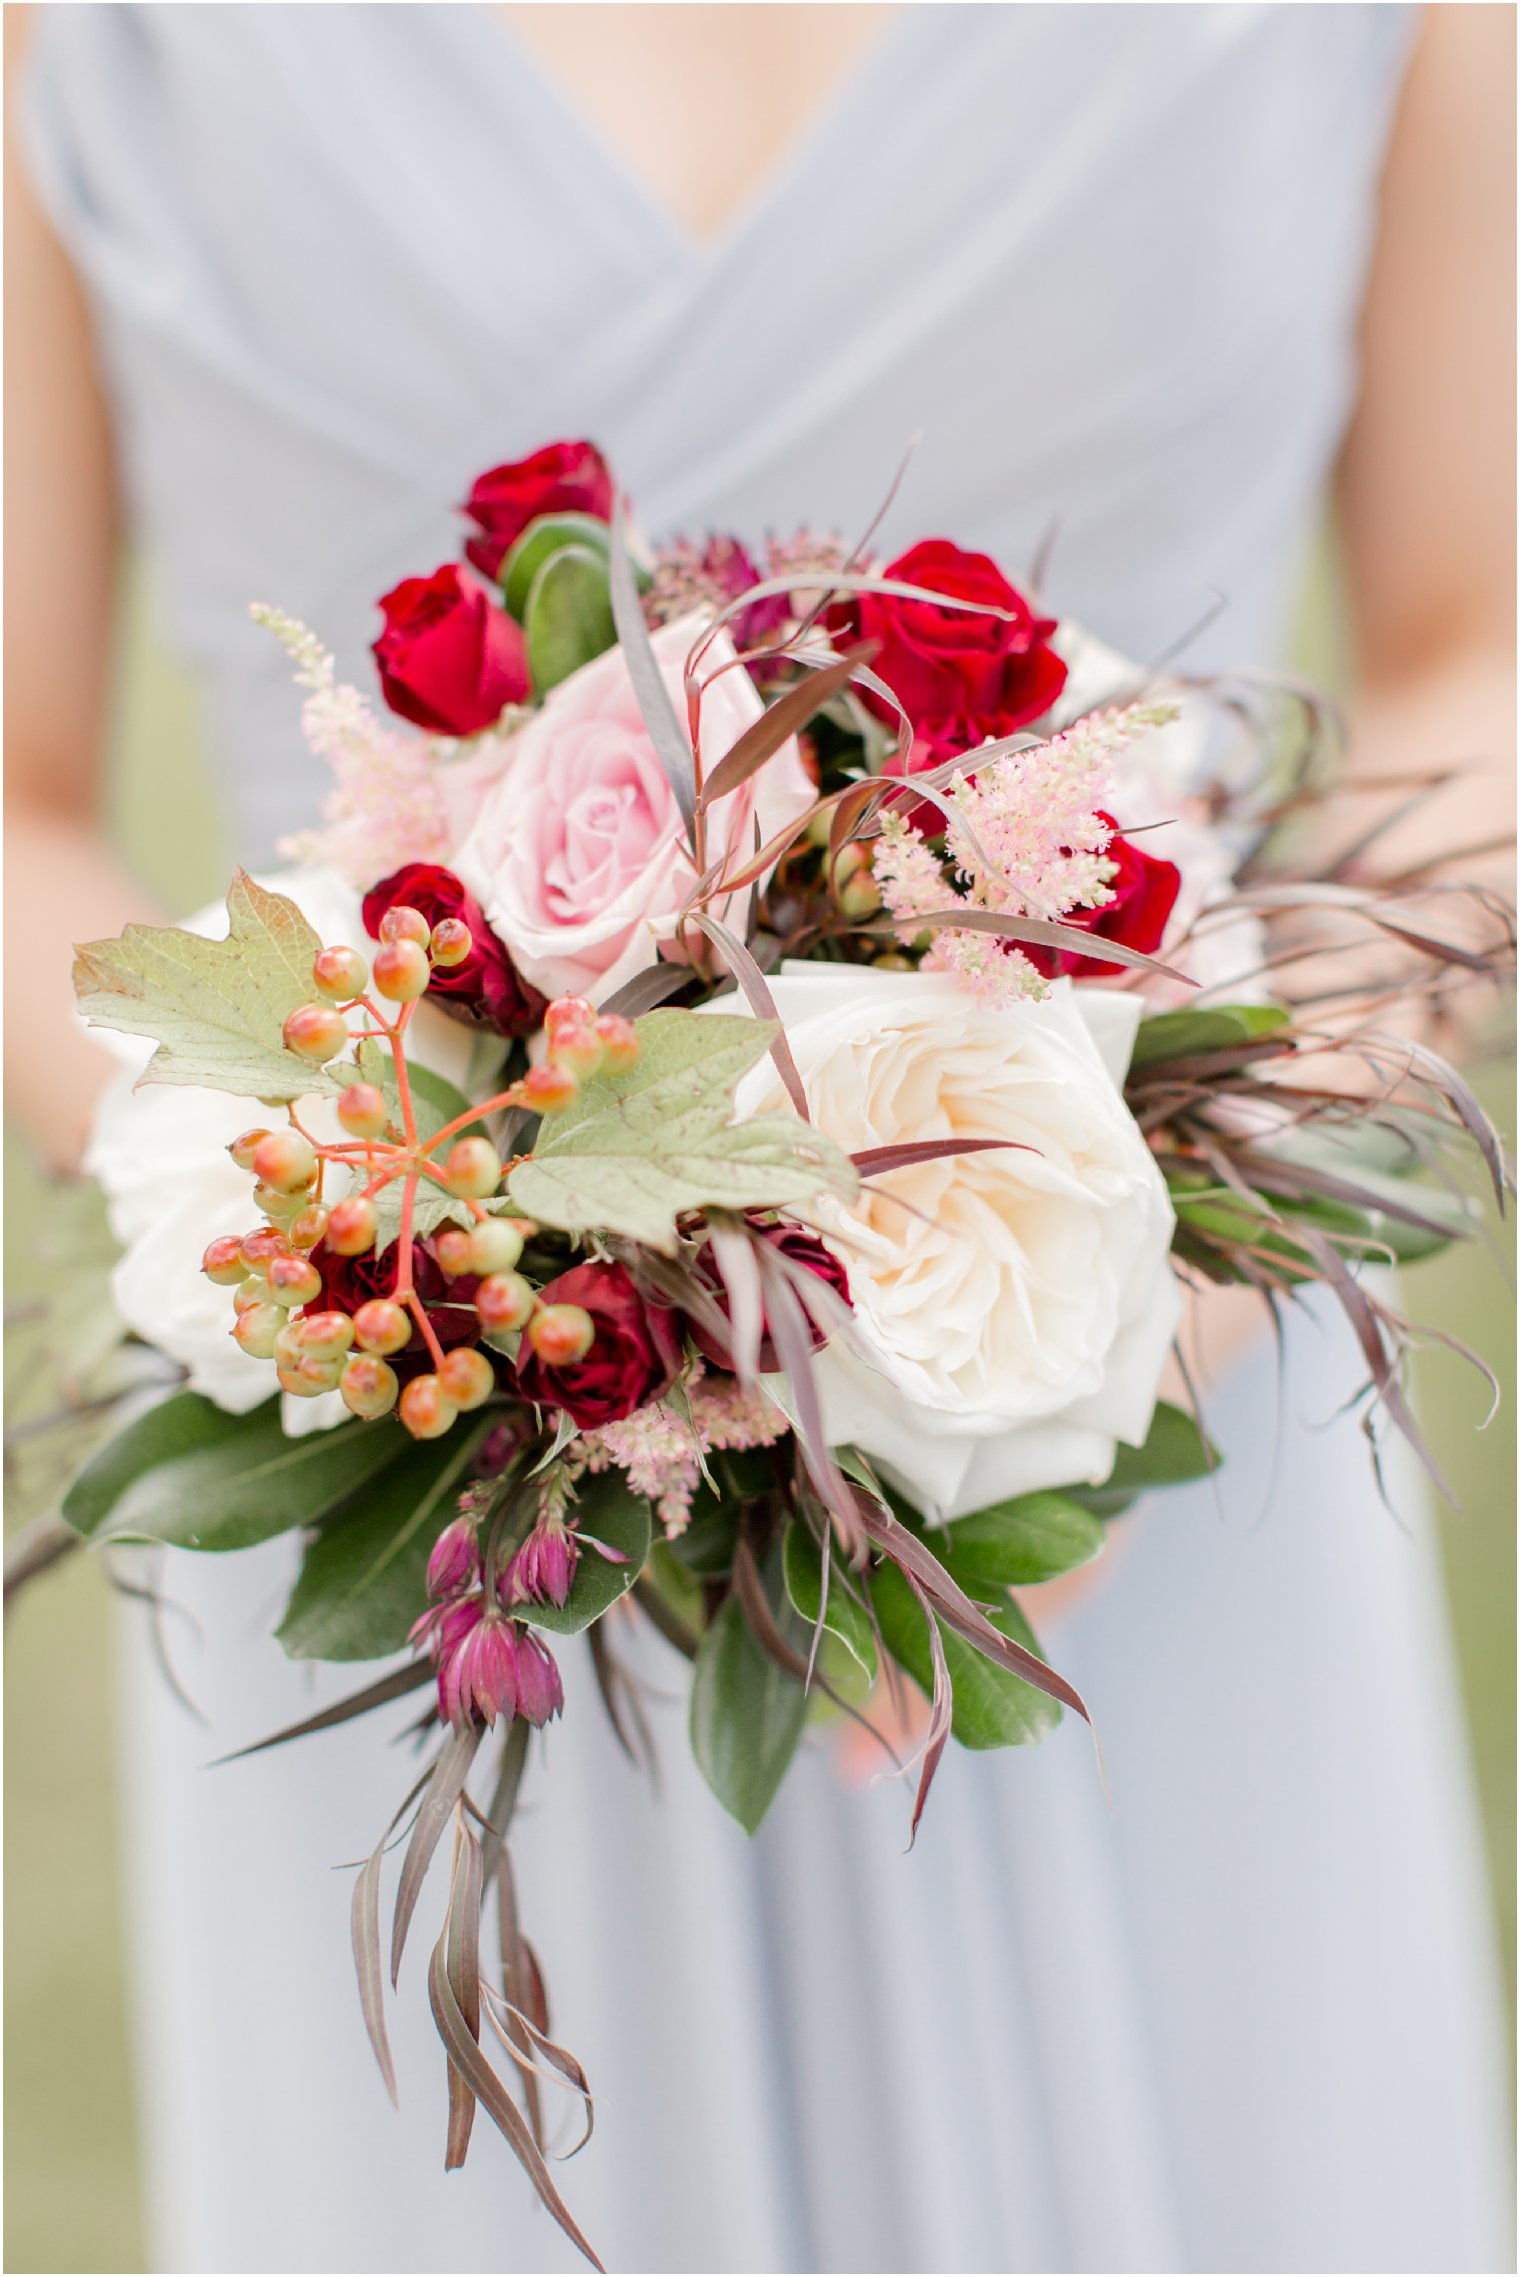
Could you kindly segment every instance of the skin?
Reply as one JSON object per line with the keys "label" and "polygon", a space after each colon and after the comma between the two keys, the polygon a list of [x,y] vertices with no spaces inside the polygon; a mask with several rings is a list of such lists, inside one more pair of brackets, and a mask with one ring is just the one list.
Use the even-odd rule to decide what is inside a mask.
{"label": "skin", "polygon": [[[1353,773],[1416,774],[1438,759],[1472,759],[1468,780],[1432,796],[1388,845],[1391,860],[1486,840],[1512,823],[1514,724],[1514,11],[1447,4],[1427,11],[1392,136],[1364,317],[1362,385],[1335,482],[1354,648]],[[112,436],[87,309],[76,277],[21,178],[12,137],[6,155],[6,542],[10,567],[6,621],[7,1063],[11,1112],[60,1168],[75,1163],[108,1061],[71,1018],[70,945],[156,914],[111,850],[102,823],[102,764],[122,529]],[[784,161],[799,132],[797,89],[806,88],[802,131],[882,31],[883,7],[690,5],[504,8],[515,32],[656,198],[699,238],[720,235]],[[1195,1348],[1205,1380],[1259,1327],[1259,1307],[1232,1292],[1211,1296]],[[4,10],[7,75],[28,34],[28,9]]]}

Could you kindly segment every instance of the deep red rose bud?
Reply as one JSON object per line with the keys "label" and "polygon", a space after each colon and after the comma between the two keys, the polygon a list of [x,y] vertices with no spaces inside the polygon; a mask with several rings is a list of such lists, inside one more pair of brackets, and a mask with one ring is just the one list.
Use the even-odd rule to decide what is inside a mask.
{"label": "deep red rose bud", "polygon": [[[756,1229],[771,1246],[823,1283],[848,1307],[850,1301],[848,1275],[843,1263],[821,1238],[807,1228],[786,1220]],[[698,1348],[709,1361],[729,1372],[735,1367],[731,1346],[719,1343],[715,1333],[693,1318],[686,1323]],[[695,1261],[695,1271],[726,1317],[730,1314],[729,1298],[710,1247],[702,1250]],[[759,1372],[772,1374],[782,1368],[762,1310],[762,1334],[758,1362]],[[799,1296],[813,1349],[819,1349],[827,1337]]]}
{"label": "deep red rose bud", "polygon": [[508,953],[492,931],[479,904],[455,874],[438,864],[412,863],[379,882],[363,899],[363,917],[367,932],[377,939],[385,913],[398,901],[418,910],[433,929],[447,922],[459,922],[468,932],[471,946],[460,961],[451,965],[433,964],[427,990],[429,1001],[457,1018],[507,1036],[527,1034],[539,1024],[545,1000],[519,977]]}
{"label": "deep red rose bud", "polygon": [[522,630],[490,594],[450,563],[426,578],[406,578],[379,601],[387,623],[373,647],[385,701],[395,713],[431,733],[453,736],[470,736],[492,726],[509,703],[521,702],[532,692]]}
{"label": "deep red rose bud", "polygon": [[495,579],[507,552],[532,521],[548,513],[578,512],[605,522],[612,518],[613,481],[603,456],[591,443],[582,440],[553,442],[520,461],[499,466],[477,478],[463,509],[481,533],[467,541],[467,557],[487,578]]}
{"label": "deep red rose bud", "polygon": [[558,1277],[540,1292],[545,1307],[578,1307],[592,1319],[593,1338],[583,1357],[558,1367],[545,1361],[525,1336],[516,1361],[518,1383],[524,1397],[549,1408],[564,1409],[583,1430],[619,1420],[668,1390],[681,1362],[681,1346],[676,1318],[668,1308],[645,1300],[621,1264],[588,1262]]}
{"label": "deep red rose bud", "polygon": [[[1105,850],[1106,858],[1117,865],[1115,875],[1108,881],[1112,898],[1101,907],[1064,913],[1061,923],[1149,955],[1159,949],[1180,890],[1181,876],[1176,865],[1151,855],[1118,833],[1112,817],[1103,813],[1100,818],[1116,830]],[[1026,956],[1045,976],[1093,979],[1115,978],[1121,968],[1102,960],[1030,944],[1019,944]]]}

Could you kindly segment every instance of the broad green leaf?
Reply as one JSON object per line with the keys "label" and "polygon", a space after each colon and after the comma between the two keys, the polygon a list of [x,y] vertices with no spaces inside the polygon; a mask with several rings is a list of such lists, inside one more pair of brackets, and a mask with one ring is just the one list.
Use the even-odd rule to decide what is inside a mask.
{"label": "broad green leaf", "polygon": [[748,1625],[736,1596],[727,1598],[704,1637],[693,1668],[689,1729],[696,1762],[721,1804],[752,1834],[759,1827],[788,1767],[806,1721],[809,1703],[801,1684],[766,1655]]}
{"label": "broad green leaf", "polygon": [[532,1156],[512,1170],[507,1189],[512,1205],[526,1216],[572,1234],[597,1229],[620,1234],[673,1253],[677,1216],[707,1206],[740,1210],[802,1202],[827,1191],[849,1199],[858,1185],[853,1168],[836,1145],[789,1111],[732,1124],[732,1093],[739,1079],[765,1055],[777,1030],[775,1023],[667,1009],[653,1012],[636,1023],[643,1049],[631,1070],[591,1077],[567,1111],[544,1118]]}
{"label": "broad green leaf", "polygon": [[427,1604],[426,1565],[433,1546],[468,1479],[470,1462],[488,1423],[469,1431],[458,1427],[439,1440],[411,1443],[312,1543],[276,1634],[290,1658],[342,1661],[374,1659],[401,1650]]}
{"label": "broad green leaf", "polygon": [[237,870],[228,893],[229,935],[213,941],[177,928],[129,925],[119,938],[86,944],[75,951],[74,984],[81,1014],[91,1024],[155,1039],[159,1045],[141,1081],[200,1085],[275,1104],[342,1088],[342,1080],[285,1049],[282,1039],[283,1022],[295,1008],[313,999],[312,961],[323,943],[296,905]]}
{"label": "broad green leaf", "polygon": [[544,694],[617,643],[609,595],[607,554],[579,545],[569,545],[549,555],[537,572],[525,607],[524,626],[528,660],[536,692]]}
{"label": "broad green leaf", "polygon": [[291,1439],[282,1429],[277,1399],[241,1416],[229,1416],[196,1393],[179,1393],[137,1420],[96,1454],[71,1486],[62,1506],[67,1521],[94,1538],[154,1540],[203,1551],[233,1551],[319,1521],[399,1457],[408,1441],[396,1422],[353,1423]]}
{"label": "broad green leaf", "polygon": [[[867,1677],[875,1679],[878,1660],[874,1633],[868,1612],[845,1587],[838,1558],[834,1558],[823,1626],[844,1646]],[[805,1526],[793,1520],[788,1529],[783,1550],[783,1571],[790,1602],[810,1632],[816,1627],[822,1590],[822,1561],[819,1547]]]}
{"label": "broad green leaf", "polygon": [[1110,1478],[1098,1487],[1072,1486],[1062,1491],[1099,1519],[1121,1514],[1143,1493],[1159,1487],[1193,1481],[1218,1468],[1220,1458],[1191,1416],[1167,1402],[1158,1402],[1145,1445],[1138,1449],[1120,1445]]}
{"label": "broad green leaf", "polygon": [[522,1617],[543,1629],[568,1636],[586,1629],[630,1589],[642,1571],[650,1549],[651,1521],[648,1501],[630,1492],[622,1474],[616,1470],[586,1477],[577,1487],[576,1517],[586,1532],[624,1555],[622,1564],[606,1559],[589,1543],[583,1546],[565,1606],[540,1603],[520,1607]]}
{"label": "broad green leaf", "polygon": [[605,567],[611,550],[608,525],[592,516],[571,512],[541,515],[528,524],[505,556],[497,576],[508,613],[523,623],[534,581],[550,558],[569,545],[599,554]]}
{"label": "broad green leaf", "polygon": [[1130,1064],[1131,1072],[1157,1062],[1229,1049],[1264,1035],[1286,1024],[1291,1015],[1282,1007],[1267,1004],[1176,1011],[1155,1016],[1140,1022]]}
{"label": "broad green leaf", "polygon": [[703,1492],[696,1498],[689,1524],[670,1543],[671,1553],[690,1574],[703,1581],[725,1578],[732,1570],[737,1539],[739,1512],[735,1506]]}
{"label": "broad green leaf", "polygon": [[1062,1492],[1038,1492],[984,1508],[927,1535],[933,1550],[973,1601],[1012,1587],[1037,1584],[1089,1562],[1101,1552],[1107,1539],[1102,1524],[1085,1507]]}
{"label": "broad green leaf", "polygon": [[[987,1659],[941,1622],[940,1629],[952,1691],[952,1734],[959,1743],[974,1750],[1039,1743],[1053,1731],[1062,1718],[1061,1704]],[[927,1696],[932,1694],[933,1675],[926,1616],[898,1569],[885,1560],[872,1576],[872,1594],[884,1646]],[[1008,1600],[987,1615],[995,1628],[1032,1652],[1039,1652],[1038,1642],[1017,1608]]]}

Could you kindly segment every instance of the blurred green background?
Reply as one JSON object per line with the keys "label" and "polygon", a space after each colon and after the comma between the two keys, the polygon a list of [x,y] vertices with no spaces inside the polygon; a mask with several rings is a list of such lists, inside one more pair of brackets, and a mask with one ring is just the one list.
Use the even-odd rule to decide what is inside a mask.
{"label": "blurred green background", "polygon": [[[12,2272],[144,2270],[113,1809],[110,1593],[97,1566],[80,1558],[39,1580],[11,1620],[6,1667],[6,2179],[4,2267]],[[1442,1536],[1507,1968],[1513,1969],[1515,1914],[1515,1490],[1513,1410],[1508,1404],[1485,1434],[1475,1433],[1487,1402],[1481,1383],[1449,1353],[1432,1352],[1419,1370],[1418,1399],[1439,1459],[1462,1499],[1463,1513],[1443,1515]],[[130,860],[170,908],[185,910],[216,897],[227,878],[216,814],[197,769],[195,704],[154,641],[146,592],[134,580],[124,613],[110,801],[112,824]],[[79,1440],[36,1425],[58,1401],[49,1326],[29,1311],[66,1251],[82,1259],[98,1237],[86,1194],[48,1191],[15,1137],[7,1135],[5,1252],[7,1273],[8,1529],[53,1506]],[[1479,1245],[1428,1263],[1406,1278],[1413,1315],[1466,1338],[1487,1357],[1509,1393],[1516,1370],[1510,1279],[1496,1258],[1514,1251],[1509,1230],[1487,1255]],[[1333,685],[1342,648],[1334,579],[1327,551],[1309,583],[1300,652],[1305,669]],[[1495,1058],[1476,1078],[1489,1110],[1511,1131],[1512,1065]]]}

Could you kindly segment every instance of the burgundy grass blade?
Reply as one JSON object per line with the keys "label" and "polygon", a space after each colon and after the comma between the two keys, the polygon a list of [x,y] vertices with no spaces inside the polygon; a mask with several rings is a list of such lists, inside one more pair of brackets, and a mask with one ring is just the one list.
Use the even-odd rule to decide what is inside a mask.
{"label": "burgundy grass blade", "polygon": [[484,1733],[477,1728],[453,1732],[433,1768],[403,1864],[394,1913],[391,1953],[391,1982],[396,1986],[408,1928],[433,1854],[465,1786]]}
{"label": "burgundy grass blade", "polygon": [[711,772],[698,799],[698,812],[703,812],[744,784],[789,738],[800,730],[850,679],[855,666],[868,660],[879,644],[871,640],[839,654],[839,660],[785,691],[745,730]]}
{"label": "burgundy grass blade", "polygon": [[778,1030],[769,1047],[771,1057],[795,1110],[804,1121],[811,1121],[806,1094],[769,986],[747,947],[728,928],[701,910],[693,910],[692,919],[723,953],[756,1018],[778,1024]]}

